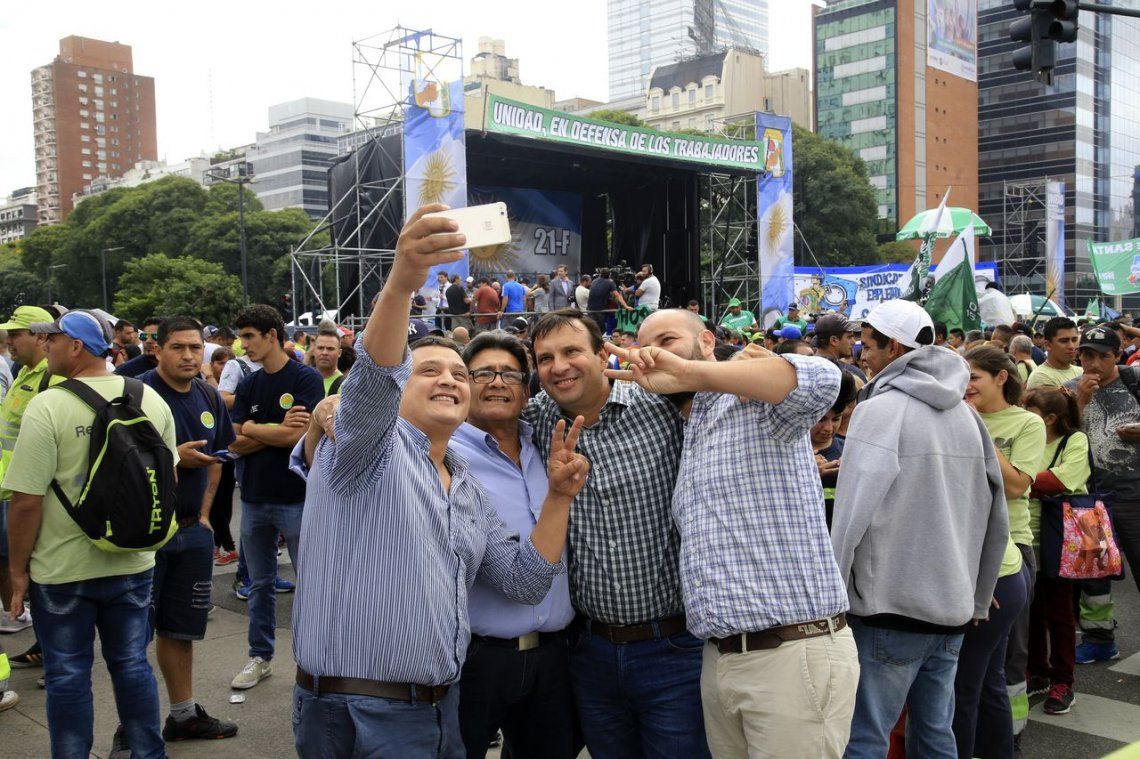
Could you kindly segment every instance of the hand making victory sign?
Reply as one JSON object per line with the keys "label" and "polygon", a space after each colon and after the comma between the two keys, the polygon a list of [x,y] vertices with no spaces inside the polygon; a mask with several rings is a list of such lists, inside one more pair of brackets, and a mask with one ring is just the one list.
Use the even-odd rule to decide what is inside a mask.
{"label": "hand making victory sign", "polygon": [[583,416],[578,416],[574,420],[568,434],[566,430],[566,420],[559,420],[552,434],[548,471],[549,491],[565,498],[572,499],[580,492],[585,482],[590,466],[588,461],[583,455],[576,453],[577,442],[584,422]]}

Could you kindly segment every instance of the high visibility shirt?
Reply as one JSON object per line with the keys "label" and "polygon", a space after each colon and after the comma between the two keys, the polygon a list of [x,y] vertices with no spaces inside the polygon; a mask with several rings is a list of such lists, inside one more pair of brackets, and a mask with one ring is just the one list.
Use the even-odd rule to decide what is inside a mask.
{"label": "high visibility shirt", "polygon": [[[48,371],[48,363],[46,357],[33,367],[25,366],[21,368],[8,392],[0,403],[0,482],[6,473],[19,432],[24,412],[28,404],[40,391]],[[66,378],[60,376],[52,376],[49,385],[57,384]],[[0,490],[0,498],[7,500],[10,496],[10,492]]]}

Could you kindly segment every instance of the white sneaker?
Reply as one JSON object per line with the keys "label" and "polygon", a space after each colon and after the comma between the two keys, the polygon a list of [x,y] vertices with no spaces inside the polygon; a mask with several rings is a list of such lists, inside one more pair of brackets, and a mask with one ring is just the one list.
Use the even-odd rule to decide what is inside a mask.
{"label": "white sneaker", "polygon": [[26,629],[32,626],[32,618],[29,610],[25,608],[24,612],[14,620],[11,617],[7,612],[0,612],[0,633],[7,634],[16,633]]}
{"label": "white sneaker", "polygon": [[7,690],[0,693],[0,712],[5,711],[14,707],[19,703],[20,699],[18,695],[15,691]]}
{"label": "white sneaker", "polygon": [[268,677],[272,674],[271,664],[260,657],[252,657],[245,667],[233,680],[231,684],[232,688],[242,690],[252,688]]}

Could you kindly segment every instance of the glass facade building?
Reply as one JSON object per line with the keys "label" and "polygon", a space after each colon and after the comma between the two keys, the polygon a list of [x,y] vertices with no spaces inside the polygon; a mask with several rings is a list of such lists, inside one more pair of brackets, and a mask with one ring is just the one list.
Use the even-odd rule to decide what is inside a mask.
{"label": "glass facade building", "polygon": [[898,226],[898,146],[897,13],[895,0],[848,0],[829,4],[827,9],[818,11],[815,21],[816,101],[816,131],[823,137],[837,141],[852,150],[866,162],[868,174],[876,192],[881,233],[893,232]]}
{"label": "glass facade building", "polygon": [[695,5],[702,2],[712,9],[715,20],[716,43],[720,47],[749,47],[757,50],[766,57],[768,50],[768,0],[722,0],[714,3],[709,0],[609,0],[607,14],[608,40],[609,96],[611,101],[644,96],[648,88],[649,77],[654,66],[671,63],[697,54],[696,46],[688,31],[694,24]]}
{"label": "glass facade building", "polygon": [[[1006,222],[1005,183],[1058,180],[1065,181],[1066,297],[1070,306],[1080,310],[1097,292],[1086,250],[1086,241],[1121,240],[1134,236],[1133,184],[1136,169],[1140,164],[1140,19],[1080,11],[1078,41],[1057,46],[1057,63],[1052,84],[1047,86],[1012,66],[1011,54],[1023,44],[1009,40],[1008,24],[1021,15],[1006,0],[979,0],[979,212],[993,229],[993,237],[982,243],[981,257],[1010,261],[1011,253],[1030,230]],[[1007,288],[1042,291],[1044,284],[1028,265],[1023,270],[1012,265]],[[1027,259],[1045,255],[1039,244],[1018,254]],[[1138,0],[1115,0],[1114,5],[1140,8]],[[1140,297],[1129,297],[1124,305],[1132,310],[1140,306]]]}
{"label": "glass facade building", "polygon": [[353,105],[308,98],[269,107],[270,132],[257,134],[256,143],[246,152],[255,178],[252,188],[268,211],[299,206],[314,220],[323,217],[329,210],[327,179],[328,168],[339,153],[338,138],[353,127],[354,112]]}

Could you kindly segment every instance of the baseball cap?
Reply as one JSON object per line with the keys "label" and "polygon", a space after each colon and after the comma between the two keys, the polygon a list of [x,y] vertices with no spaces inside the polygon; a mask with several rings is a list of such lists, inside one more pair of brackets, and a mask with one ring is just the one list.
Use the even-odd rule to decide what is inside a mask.
{"label": "baseball cap", "polygon": [[787,340],[798,340],[802,339],[802,333],[798,326],[790,325],[786,325],[778,331],[777,336],[780,338]]}
{"label": "baseball cap", "polygon": [[882,302],[865,317],[864,321],[881,333],[907,347],[917,348],[933,344],[934,338],[933,320],[925,310],[913,302],[900,299],[895,299]]}
{"label": "baseball cap", "polygon": [[829,313],[818,317],[814,324],[814,331],[816,335],[829,337],[859,330],[858,324],[849,320],[841,314],[835,313]]}
{"label": "baseball cap", "polygon": [[799,308],[797,303],[793,302],[788,304],[787,309],[789,311],[795,310],[798,312]]}
{"label": "baseball cap", "polygon": [[30,325],[38,323],[50,323],[54,321],[52,315],[44,309],[36,306],[25,305],[17,308],[6,323],[0,325],[0,329],[7,330],[29,329]]}
{"label": "baseball cap", "polygon": [[110,349],[113,332],[110,324],[90,311],[77,309],[70,311],[51,323],[35,323],[28,327],[31,333],[45,335],[64,334],[83,343],[86,350],[96,356],[104,356]]}
{"label": "baseball cap", "polygon": [[466,279],[466,283],[471,284],[475,282],[475,278],[472,276],[468,276]]}
{"label": "baseball cap", "polygon": [[729,299],[728,306],[729,308],[738,307],[742,305],[740,300],[736,298]]}
{"label": "baseball cap", "polygon": [[341,337],[348,337],[354,339],[356,334],[350,329],[346,327],[342,326],[338,326],[337,329],[338,335]]}
{"label": "baseball cap", "polygon": [[204,328],[203,332],[205,339],[209,339],[214,337],[218,334],[219,330],[218,326],[212,325],[208,325]]}
{"label": "baseball cap", "polygon": [[431,334],[431,327],[424,321],[417,319],[411,319],[408,326],[407,339],[408,344],[410,345],[420,339],[426,337]]}
{"label": "baseball cap", "polygon": [[1121,346],[1120,338],[1113,328],[1099,326],[1088,330],[1082,335],[1079,345],[1079,351],[1088,348],[1104,354],[1114,353],[1120,350]]}

